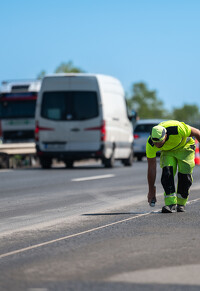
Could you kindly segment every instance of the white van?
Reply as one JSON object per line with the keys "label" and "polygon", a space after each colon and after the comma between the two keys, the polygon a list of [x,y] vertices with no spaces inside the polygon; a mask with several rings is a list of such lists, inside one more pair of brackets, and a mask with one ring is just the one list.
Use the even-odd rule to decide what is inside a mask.
{"label": "white van", "polygon": [[72,167],[74,161],[92,158],[101,159],[105,167],[112,167],[115,159],[121,160],[124,165],[128,166],[132,165],[133,157],[133,151],[132,147],[133,141],[133,131],[131,123],[128,118],[126,104],[124,96],[124,91],[120,82],[116,79],[112,77],[103,75],[81,74],[54,74],[56,75],[47,76],[43,79],[40,92],[37,100],[36,111],[36,124],[35,133],[37,154],[40,159],[41,166],[44,168],[51,168],[52,160],[56,158],[59,161],[64,161],[67,167]]}

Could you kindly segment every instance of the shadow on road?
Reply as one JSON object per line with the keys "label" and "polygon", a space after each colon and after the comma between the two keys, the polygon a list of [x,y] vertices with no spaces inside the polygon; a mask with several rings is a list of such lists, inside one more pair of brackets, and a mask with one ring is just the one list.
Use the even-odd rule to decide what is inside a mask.
{"label": "shadow on road", "polygon": [[146,212],[142,212],[144,211],[140,212],[120,212],[104,213],[90,213],[82,214],[82,216],[107,216],[122,215],[133,215],[146,214]]}

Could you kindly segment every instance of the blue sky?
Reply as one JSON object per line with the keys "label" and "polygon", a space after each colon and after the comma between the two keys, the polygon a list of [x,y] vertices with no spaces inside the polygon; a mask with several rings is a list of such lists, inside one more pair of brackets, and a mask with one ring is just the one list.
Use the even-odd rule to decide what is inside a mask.
{"label": "blue sky", "polygon": [[0,20],[0,81],[11,79],[24,79],[35,78],[43,70],[50,74],[54,72],[57,66],[62,62],[72,61],[74,65],[90,73],[98,73],[112,75],[121,81],[126,92],[130,96],[132,84],[140,81],[145,82],[150,90],[156,90],[158,98],[162,100],[166,109],[170,110],[175,107],[180,107],[184,104],[199,104],[200,96],[199,84],[200,76],[200,0],[194,0],[112,0],[28,0],[9,0],[0,2],[1,15]]}

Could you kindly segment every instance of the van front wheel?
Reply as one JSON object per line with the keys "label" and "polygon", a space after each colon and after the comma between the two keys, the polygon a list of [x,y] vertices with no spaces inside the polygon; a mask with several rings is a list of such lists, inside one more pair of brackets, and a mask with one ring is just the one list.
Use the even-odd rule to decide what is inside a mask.
{"label": "van front wheel", "polygon": [[73,160],[65,160],[66,169],[67,168],[73,168],[74,162]]}
{"label": "van front wheel", "polygon": [[133,162],[133,152],[132,150],[128,158],[127,159],[123,159],[122,162],[124,165],[125,166],[132,166]]}

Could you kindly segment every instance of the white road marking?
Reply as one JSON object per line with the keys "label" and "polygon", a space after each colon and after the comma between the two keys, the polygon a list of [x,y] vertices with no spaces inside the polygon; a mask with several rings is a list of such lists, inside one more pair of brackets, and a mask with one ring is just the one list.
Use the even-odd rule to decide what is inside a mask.
{"label": "white road marking", "polygon": [[116,176],[113,174],[108,174],[106,175],[95,176],[87,177],[72,179],[72,181],[76,182],[83,181],[94,180],[98,179],[102,179],[114,177]]}
{"label": "white road marking", "polygon": [[[154,211],[152,211],[134,216],[126,219],[121,220],[111,223],[94,228],[84,231],[70,235],[62,237],[52,240],[48,241],[38,244],[34,245],[24,248],[13,251],[6,253],[0,255],[0,259],[4,258],[5,257],[9,257],[9,256],[25,252],[26,251],[31,250],[44,246],[49,245],[54,243],[76,237],[89,233],[90,233],[112,226],[125,222],[136,219],[140,217],[146,216],[150,214],[157,213],[161,211],[161,209]],[[198,198],[193,200],[192,200],[188,203],[194,203],[199,200],[200,200],[200,198]]]}
{"label": "white road marking", "polygon": [[80,236],[81,235],[89,233],[115,225],[128,221],[144,216],[146,216],[152,213],[156,213],[154,211],[150,211],[152,212],[149,212],[141,214],[125,219],[117,221],[113,223],[108,224],[98,227],[90,229],[85,231],[70,235],[62,237],[52,240],[48,241],[38,244],[34,245],[24,248],[13,251],[3,254],[0,255],[0,259],[6,257],[20,253],[22,253],[26,251],[38,248],[44,246],[52,244],[56,242],[57,242]]}
{"label": "white road marking", "polygon": [[9,169],[5,170],[7,169],[3,170],[0,170],[0,173],[13,172],[13,170]]}
{"label": "white road marking", "polygon": [[187,204],[191,204],[196,202],[196,201],[200,200],[200,198],[198,198],[187,202]]}

